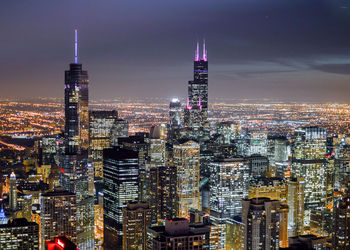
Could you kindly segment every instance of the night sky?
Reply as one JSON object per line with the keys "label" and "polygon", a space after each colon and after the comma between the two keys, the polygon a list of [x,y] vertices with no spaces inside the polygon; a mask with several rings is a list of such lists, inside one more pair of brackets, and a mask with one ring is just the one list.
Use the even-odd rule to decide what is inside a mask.
{"label": "night sky", "polygon": [[64,79],[64,71],[74,59],[74,29],[78,28],[79,44],[79,60],[89,73],[90,85],[90,99],[122,97],[186,97],[187,81],[192,78],[193,60],[196,41],[205,38],[207,42],[209,65],[209,98],[271,98],[283,100],[308,101],[329,101],[350,102],[350,0],[161,0],[9,0],[0,2],[0,97],[63,97]]}

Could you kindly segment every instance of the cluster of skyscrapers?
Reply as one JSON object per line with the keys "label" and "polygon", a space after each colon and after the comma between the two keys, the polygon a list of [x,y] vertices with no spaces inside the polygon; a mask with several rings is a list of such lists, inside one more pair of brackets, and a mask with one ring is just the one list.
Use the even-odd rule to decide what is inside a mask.
{"label": "cluster of skyscrapers", "polygon": [[[62,135],[44,137],[36,142],[36,172],[23,183],[18,183],[15,172],[10,174],[4,192],[8,194],[0,206],[0,249],[45,249],[51,246],[74,246],[82,249],[212,249],[350,249],[350,136],[328,134],[325,128],[314,126],[296,128],[293,134],[280,134],[265,130],[241,127],[238,121],[225,121],[212,125],[208,118],[208,57],[204,41],[201,54],[198,42],[195,52],[193,80],[188,82],[188,96],[183,106],[178,98],[170,102],[168,124],[154,125],[148,133],[129,134],[129,122],[120,118],[116,110],[89,110],[88,85],[88,75],[77,59],[77,37],[76,33],[75,61],[65,73],[65,129]],[[36,184],[39,177],[41,185]]]}

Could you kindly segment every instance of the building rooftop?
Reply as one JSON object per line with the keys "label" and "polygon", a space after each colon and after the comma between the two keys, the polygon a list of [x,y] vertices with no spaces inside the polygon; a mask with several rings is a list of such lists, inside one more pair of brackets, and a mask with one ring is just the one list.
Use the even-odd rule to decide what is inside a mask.
{"label": "building rooftop", "polygon": [[0,224],[0,228],[16,227],[27,226],[33,226],[37,225],[38,227],[38,224],[34,222],[28,222],[27,219],[23,218],[19,218],[17,219],[9,220],[7,224]]}

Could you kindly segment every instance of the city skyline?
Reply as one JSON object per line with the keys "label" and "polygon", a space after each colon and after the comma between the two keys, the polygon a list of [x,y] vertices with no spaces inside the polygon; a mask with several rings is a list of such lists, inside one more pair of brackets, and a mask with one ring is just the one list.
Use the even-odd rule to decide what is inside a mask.
{"label": "city skyline", "polygon": [[[60,79],[60,97],[64,96],[64,104],[57,98],[38,98],[29,101],[6,98],[0,100],[0,249],[57,249],[144,250],[179,249],[292,250],[299,249],[308,250],[349,249],[350,242],[350,103],[308,103],[288,102],[288,98],[280,94],[281,103],[265,98],[263,103],[252,102],[246,97],[244,102],[230,103],[220,99],[217,74],[235,66],[228,61],[219,65],[217,60],[225,60],[233,51],[221,54],[217,46],[224,43],[224,39],[213,39],[197,41],[192,52],[192,75],[176,88],[188,92],[186,97],[173,98],[162,104],[174,75],[180,78],[186,74],[175,69],[181,65],[181,54],[188,46],[181,47],[174,40],[189,40],[186,35],[175,38],[170,43],[179,54],[172,59],[170,51],[165,60],[153,52],[167,48],[160,47],[150,50],[146,40],[139,39],[136,50],[123,60],[125,79],[142,77],[144,85],[149,84],[149,76],[164,78],[163,84],[150,90],[158,97],[154,99],[115,98],[93,101],[89,94],[106,93],[105,85],[94,84],[93,80],[101,76],[95,72],[119,74],[109,70],[116,65],[110,61],[118,57],[109,53],[114,47],[107,44],[113,40],[101,35],[105,50],[95,52],[93,30],[75,28],[70,40],[72,55],[60,70],[65,80],[54,76],[47,84],[51,93],[56,93],[51,84]],[[323,80],[309,93],[307,87],[300,89],[293,83],[288,87],[317,97],[324,102],[322,84],[329,78],[319,75]],[[260,61],[264,53],[276,56],[275,50],[266,51],[255,44],[252,53],[262,51],[247,67],[242,58],[236,58],[244,70]],[[246,90],[252,95],[264,96],[263,88],[272,95],[282,89],[246,85]],[[50,75],[49,64],[59,62],[52,60],[41,67],[42,74],[18,72],[32,80]],[[263,64],[256,75],[261,81],[269,80],[267,72],[282,77],[288,70],[269,71]],[[266,0],[266,6],[255,0],[246,0],[251,11],[258,7],[276,6],[278,0]],[[172,72],[148,70],[161,61],[166,65],[170,60],[173,66]],[[150,95],[142,88],[127,84],[135,95]],[[213,27],[208,23],[195,29],[199,33]],[[160,4],[154,7],[150,1],[153,10],[177,4]],[[305,46],[305,57],[311,57],[313,50]],[[225,90],[229,96],[235,87],[226,85]],[[28,67],[36,68],[35,61],[43,55],[38,55]],[[337,85],[327,85],[334,91],[330,98],[337,92]],[[240,80],[255,78],[248,74],[241,76]],[[57,38],[57,49],[66,37]],[[107,61],[101,64],[98,59],[101,53]],[[122,85],[116,85],[121,96],[124,90]],[[200,23],[209,17],[201,13]],[[303,97],[294,94],[285,90],[293,98]],[[292,72],[301,77],[300,68]],[[206,6],[219,7],[203,0]],[[124,52],[135,46],[131,42]],[[60,10],[57,4],[55,12],[68,13]],[[235,6],[239,7],[240,0],[234,0]],[[152,35],[153,42],[161,34]],[[279,41],[287,49],[287,41]],[[133,55],[141,55],[132,63]],[[298,54],[291,51],[289,59]],[[245,13],[255,21],[256,16]],[[146,58],[144,52],[153,54]],[[99,9],[92,9],[91,16]],[[132,64],[134,71],[127,71]],[[222,16],[228,13],[220,9]],[[329,71],[330,63],[323,71]],[[219,5],[230,3],[223,0]],[[47,57],[59,56],[48,53]],[[96,4],[86,3],[91,8]],[[85,6],[78,13],[86,11]],[[265,15],[266,22],[271,16]],[[227,35],[220,29],[219,34]]]}
{"label": "city skyline", "polygon": [[186,83],[191,76],[190,66],[194,57],[193,52],[196,42],[206,38],[211,63],[210,74],[209,99],[213,97],[262,99],[267,98],[282,99],[288,101],[348,101],[347,93],[350,89],[349,80],[350,51],[348,47],[350,36],[346,31],[349,22],[348,3],[344,1],[335,3],[331,1],[304,1],[298,0],[291,3],[272,0],[264,1],[248,0],[222,1],[180,1],[169,3],[161,3],[157,1],[134,3],[122,1],[115,3],[100,1],[96,3],[77,1],[73,3],[69,1],[42,1],[35,5],[27,3],[11,2],[2,3],[0,19],[4,24],[0,30],[4,35],[0,41],[2,49],[0,85],[2,89],[1,97],[62,97],[61,83],[63,79],[60,69],[74,60],[73,31],[78,28],[80,40],[79,58],[91,75],[91,99],[110,98],[122,96],[139,97],[153,97],[157,96],[186,98]]}

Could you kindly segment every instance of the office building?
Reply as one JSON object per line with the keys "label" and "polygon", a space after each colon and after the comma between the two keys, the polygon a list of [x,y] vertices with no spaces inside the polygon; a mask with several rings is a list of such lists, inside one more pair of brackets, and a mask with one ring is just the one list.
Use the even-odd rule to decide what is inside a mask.
{"label": "office building", "polygon": [[209,179],[210,199],[209,205],[210,209],[218,213],[227,218],[241,215],[242,209],[241,200],[248,197],[249,171],[249,166],[247,161],[243,158],[232,158],[230,159],[221,159],[210,163],[209,167],[211,175]]}
{"label": "office building", "polygon": [[177,180],[177,205],[178,217],[188,218],[189,213],[189,209],[191,208],[199,210],[201,207],[199,185],[200,179],[200,148],[199,144],[195,142],[190,140],[181,144],[173,145],[174,163],[174,167],[176,168]]}
{"label": "office building", "polygon": [[264,197],[269,198],[272,200],[277,200],[281,202],[281,204],[283,204],[287,205],[288,190],[288,186],[285,180],[284,179],[276,178],[271,178],[262,177],[258,178],[251,178],[249,182],[249,199],[256,198],[262,198]]}
{"label": "office building", "polygon": [[90,125],[89,127],[90,131],[89,135],[90,137],[89,144],[90,142],[89,154],[89,158],[93,165],[95,172],[95,176],[103,177],[102,173],[103,171],[103,149],[111,147],[111,130],[115,123],[118,118],[118,112],[115,110],[105,111],[107,110],[95,110],[89,112]]}
{"label": "office building", "polygon": [[42,248],[46,247],[45,246],[45,241],[52,241],[56,237],[62,236],[63,235],[68,237],[72,242],[77,243],[77,209],[76,194],[66,191],[57,190],[52,192],[48,192],[41,195],[40,200],[40,204],[41,210],[40,214],[41,220],[41,240]]}
{"label": "office building", "polygon": [[350,197],[343,197],[339,202],[334,208],[334,219],[333,240],[333,249],[349,249],[350,247]]}
{"label": "office building", "polygon": [[206,240],[206,234],[209,234],[209,229],[204,225],[200,227],[196,227],[190,226],[189,220],[182,218],[177,218],[173,219],[169,219],[165,221],[165,226],[156,226],[147,228],[147,250],[160,249],[172,249],[176,250],[185,249],[191,250],[196,249],[204,249]]}
{"label": "office building", "polygon": [[[199,46],[198,42],[195,54],[194,67],[194,79],[188,82],[188,91],[187,104],[185,109],[184,118],[184,126],[197,131],[204,130],[209,128],[208,119],[208,67],[207,52],[204,41],[203,46],[203,51],[202,56],[200,59],[199,50]],[[201,131],[200,133],[194,132],[198,135],[201,135]]]}
{"label": "office building", "polygon": [[182,111],[180,99],[175,98],[170,102],[169,109],[169,121],[168,126],[169,124],[169,129],[177,129],[181,127],[181,115]]}
{"label": "office building", "polygon": [[104,220],[104,247],[108,249],[114,249],[117,245],[120,249],[122,246],[122,230],[123,216],[122,209],[127,206],[127,202],[137,200],[138,198],[138,188],[139,184],[138,181],[139,175],[138,152],[132,150],[116,147],[104,150],[104,162],[103,166],[104,184],[103,196],[104,200],[103,202]]}
{"label": "office building", "polygon": [[146,144],[147,143],[148,147],[147,152],[148,150],[147,164],[150,167],[164,166],[166,162],[165,140],[162,135],[160,127],[154,128],[156,127],[152,127],[150,135],[150,137],[145,139]]}
{"label": "office building", "polygon": [[50,241],[48,241],[44,244],[46,244],[46,248],[44,249],[51,250],[79,250],[79,248],[77,248],[76,244],[75,244],[66,237],[64,236],[59,237],[54,238],[54,240]]}
{"label": "office building", "polygon": [[324,250],[328,249],[327,246],[327,242],[326,238],[322,237],[318,237],[314,235],[310,234],[306,234],[308,235],[300,235],[292,237],[289,237],[290,249],[297,249],[314,250],[312,249],[320,250]]}
{"label": "office building", "polygon": [[298,178],[291,178],[288,182],[288,198],[287,203],[289,208],[288,219],[288,236],[292,237],[296,236],[302,233],[304,229],[304,188],[305,186],[304,177],[300,177]]}
{"label": "office building", "polygon": [[126,207],[123,208],[123,249],[146,249],[146,228],[151,225],[151,211],[147,203],[135,202],[128,202]]}
{"label": "office building", "polygon": [[242,238],[244,227],[243,223],[242,222],[241,217],[233,217],[235,218],[228,219],[227,222],[226,244],[225,249],[227,249],[242,250],[243,244]]}
{"label": "office building", "polygon": [[39,250],[39,225],[34,222],[28,222],[24,217],[19,219],[14,219],[10,221],[6,224],[0,224],[0,249],[4,249],[35,250]]}
{"label": "office building", "polygon": [[222,143],[220,144],[231,144],[237,138],[238,138],[240,131],[240,125],[234,122],[226,121],[225,122],[221,122],[216,124],[216,132],[221,138],[220,142]]}
{"label": "office building", "polygon": [[129,133],[129,125],[128,121],[121,119],[116,119],[113,126],[112,125],[111,134],[111,146],[118,146],[118,138],[127,138]]}
{"label": "office building", "polygon": [[327,180],[332,171],[332,167],[326,157],[327,148],[326,144],[327,140],[327,132],[325,128],[315,127],[306,127],[302,128],[295,129],[292,167],[292,178],[304,177],[305,184],[304,189],[304,227],[308,228],[310,225],[310,221],[311,211],[314,210],[322,209],[326,206],[327,200],[327,191],[328,187]]}

